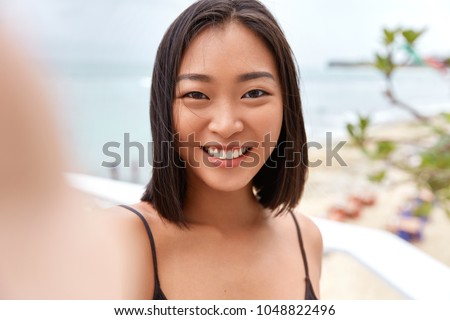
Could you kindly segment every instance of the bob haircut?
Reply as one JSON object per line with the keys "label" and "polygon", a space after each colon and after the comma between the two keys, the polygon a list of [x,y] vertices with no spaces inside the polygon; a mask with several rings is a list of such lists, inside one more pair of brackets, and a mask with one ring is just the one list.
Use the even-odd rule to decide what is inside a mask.
{"label": "bob haircut", "polygon": [[291,49],[280,27],[273,16],[263,4],[256,0],[202,0],[193,4],[180,14],[165,33],[157,52],[153,70],[150,103],[150,117],[153,142],[153,168],[152,177],[146,188],[141,200],[152,204],[160,216],[182,227],[187,227],[187,222],[183,213],[183,206],[187,185],[187,177],[184,164],[175,147],[172,107],[175,95],[176,80],[183,55],[192,40],[205,28],[221,26],[231,22],[237,22],[250,29],[264,41],[274,57],[281,82],[283,105],[283,123],[276,147],[264,165],[252,180],[255,194],[263,207],[273,209],[276,215],[293,210],[302,196],[307,174],[308,159],[305,130],[299,89],[297,69]]}

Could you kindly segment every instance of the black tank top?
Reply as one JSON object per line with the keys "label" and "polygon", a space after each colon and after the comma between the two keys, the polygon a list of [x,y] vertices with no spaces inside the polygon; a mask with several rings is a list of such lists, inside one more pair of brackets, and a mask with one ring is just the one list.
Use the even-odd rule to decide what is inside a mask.
{"label": "black tank top", "polygon": [[[142,221],[146,229],[147,233],[149,237],[152,254],[153,263],[154,271],[154,279],[155,285],[154,289],[153,300],[167,300],[167,299],[160,286],[160,283],[158,275],[158,271],[156,253],[156,248],[154,239],[150,228],[147,221],[141,213],[133,208],[125,205],[121,205],[119,206],[131,211],[137,215]],[[300,249],[303,261],[305,273],[305,300],[317,300],[312,284],[309,277],[309,272],[306,254],[304,247],[300,228],[297,220],[294,214],[290,213],[292,217],[296,226]]]}

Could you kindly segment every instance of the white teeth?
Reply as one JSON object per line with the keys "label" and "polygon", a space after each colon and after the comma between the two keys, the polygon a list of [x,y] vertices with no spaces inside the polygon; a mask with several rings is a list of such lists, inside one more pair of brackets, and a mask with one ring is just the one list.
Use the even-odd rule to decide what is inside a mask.
{"label": "white teeth", "polygon": [[218,152],[217,148],[213,147],[209,147],[207,150],[208,154],[211,156],[217,156]]}
{"label": "white teeth", "polygon": [[207,147],[207,151],[210,156],[218,157],[219,153],[217,148],[213,147]]}
{"label": "white teeth", "polygon": [[215,147],[209,147],[208,146],[207,151],[209,155],[222,160],[229,160],[237,158],[241,156],[246,153],[248,149],[244,147],[242,147],[238,149],[230,150],[226,151],[222,149],[219,150]]}

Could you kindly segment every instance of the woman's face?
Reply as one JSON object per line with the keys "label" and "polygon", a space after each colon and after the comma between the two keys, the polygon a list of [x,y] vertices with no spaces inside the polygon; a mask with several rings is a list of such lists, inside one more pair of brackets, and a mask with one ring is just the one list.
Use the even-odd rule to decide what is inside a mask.
{"label": "woman's face", "polygon": [[263,165],[276,145],[282,125],[283,117],[282,91],[274,57],[263,41],[248,28],[239,23],[231,22],[219,27],[210,27],[201,32],[191,43],[185,52],[180,67],[176,85],[176,95],[173,107],[174,124],[179,140],[177,146],[182,159],[186,161],[188,176],[188,184],[200,183],[214,189],[224,191],[235,191],[251,185],[251,181]]}

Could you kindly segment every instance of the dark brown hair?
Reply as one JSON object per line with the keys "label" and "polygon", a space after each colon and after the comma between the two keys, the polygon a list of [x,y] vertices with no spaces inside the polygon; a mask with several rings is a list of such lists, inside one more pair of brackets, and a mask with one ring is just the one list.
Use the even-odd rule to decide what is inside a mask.
{"label": "dark brown hair", "polygon": [[[183,54],[194,37],[202,30],[208,27],[222,25],[231,21],[239,22],[249,28],[263,40],[274,55],[281,83],[283,99],[283,123],[276,149],[253,179],[253,184],[260,202],[265,207],[274,210],[277,215],[293,209],[301,198],[306,180],[308,159],[306,139],[298,81],[297,69],[292,52],[281,29],[272,15],[263,4],[255,0],[201,0],[191,5],[174,21],[166,32],[159,46],[154,65],[150,101],[150,116],[153,141],[153,168],[152,177],[141,200],[151,203],[162,217],[181,226],[188,226],[182,211],[187,185],[187,178],[183,163],[174,147],[174,134],[172,109],[175,93],[175,84]],[[291,165],[285,165],[288,158]]]}

